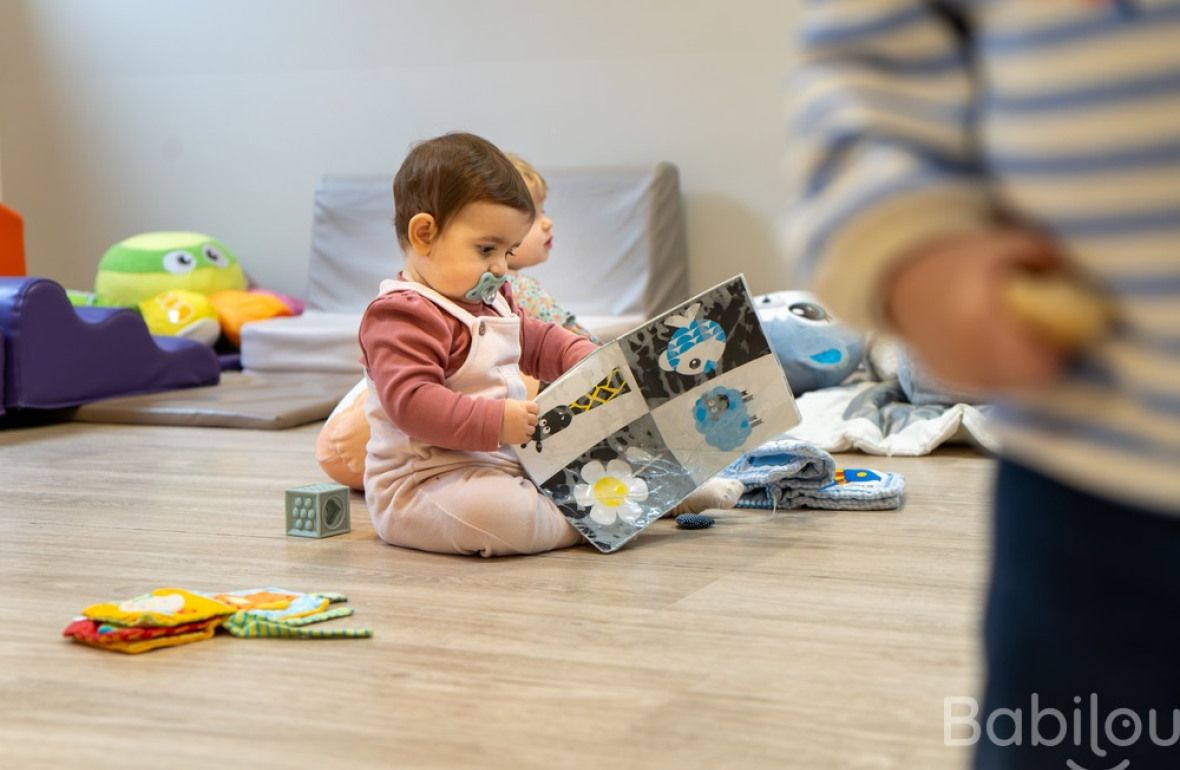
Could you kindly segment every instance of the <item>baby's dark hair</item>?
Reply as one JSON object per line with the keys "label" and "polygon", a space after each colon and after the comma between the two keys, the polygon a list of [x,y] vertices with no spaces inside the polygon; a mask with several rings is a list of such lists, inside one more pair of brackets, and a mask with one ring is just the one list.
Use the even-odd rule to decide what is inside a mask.
{"label": "baby's dark hair", "polygon": [[400,246],[404,249],[409,245],[408,224],[417,213],[427,213],[433,216],[439,231],[465,206],[473,202],[487,201],[504,205],[536,217],[532,194],[518,170],[505,154],[489,141],[470,133],[454,132],[421,142],[412,147],[392,182],[395,208],[395,225]]}

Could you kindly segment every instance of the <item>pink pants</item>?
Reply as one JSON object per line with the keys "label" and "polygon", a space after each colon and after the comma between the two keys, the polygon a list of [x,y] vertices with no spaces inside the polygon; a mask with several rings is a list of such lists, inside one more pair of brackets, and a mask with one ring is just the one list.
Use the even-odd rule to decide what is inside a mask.
{"label": "pink pants", "polygon": [[384,510],[370,510],[373,524],[380,538],[393,545],[440,553],[475,554],[485,557],[536,553],[577,545],[583,538],[567,521],[555,504],[541,493],[531,481],[495,468],[473,466],[447,472],[418,483],[408,480],[401,482]]}

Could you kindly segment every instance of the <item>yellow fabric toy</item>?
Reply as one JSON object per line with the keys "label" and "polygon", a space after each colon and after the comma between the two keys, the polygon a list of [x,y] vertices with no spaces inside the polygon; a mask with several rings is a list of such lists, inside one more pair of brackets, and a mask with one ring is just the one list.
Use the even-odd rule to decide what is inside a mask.
{"label": "yellow fabric toy", "polygon": [[236,609],[202,595],[178,588],[160,588],[121,602],[110,602],[91,605],[82,611],[86,618],[126,627],[176,626],[231,615]]}
{"label": "yellow fabric toy", "polygon": [[201,595],[178,588],[162,588],[121,602],[109,602],[92,605],[83,610],[83,617],[75,620],[63,631],[63,635],[85,644],[103,649],[133,654],[157,648],[182,645],[211,638],[217,626],[234,613],[234,608]]}

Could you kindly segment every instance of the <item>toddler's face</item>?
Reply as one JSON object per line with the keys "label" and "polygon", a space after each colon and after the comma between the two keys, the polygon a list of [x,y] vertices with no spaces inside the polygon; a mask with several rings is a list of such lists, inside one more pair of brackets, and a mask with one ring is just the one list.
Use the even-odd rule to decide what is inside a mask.
{"label": "toddler's face", "polygon": [[545,213],[543,208],[544,200],[534,200],[538,214],[528,233],[524,238],[519,247],[514,250],[508,261],[508,267],[515,270],[536,265],[547,260],[553,243],[552,222]]}
{"label": "toddler's face", "polygon": [[532,223],[527,213],[498,203],[480,201],[469,204],[459,211],[434,238],[423,253],[411,246],[407,255],[407,265],[410,275],[451,299],[464,302],[466,293],[477,285],[486,271],[500,277],[508,271],[509,252],[518,247]]}

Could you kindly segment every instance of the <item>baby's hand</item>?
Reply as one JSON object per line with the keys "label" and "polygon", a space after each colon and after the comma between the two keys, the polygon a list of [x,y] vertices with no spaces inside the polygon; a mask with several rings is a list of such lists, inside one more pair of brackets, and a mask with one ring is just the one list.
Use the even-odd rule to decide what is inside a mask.
{"label": "baby's hand", "polygon": [[1050,240],[1029,231],[997,230],[951,237],[926,244],[901,266],[886,287],[886,311],[910,348],[935,377],[954,387],[984,391],[1033,389],[1047,385],[1059,375],[1067,352],[1036,333],[1004,299],[1004,287],[1013,276],[1026,271],[1041,272],[1058,268],[1061,258]]}
{"label": "baby's hand", "polygon": [[538,420],[539,408],[535,402],[506,399],[504,403],[504,413],[500,436],[500,445],[518,445],[526,443],[532,436]]}

